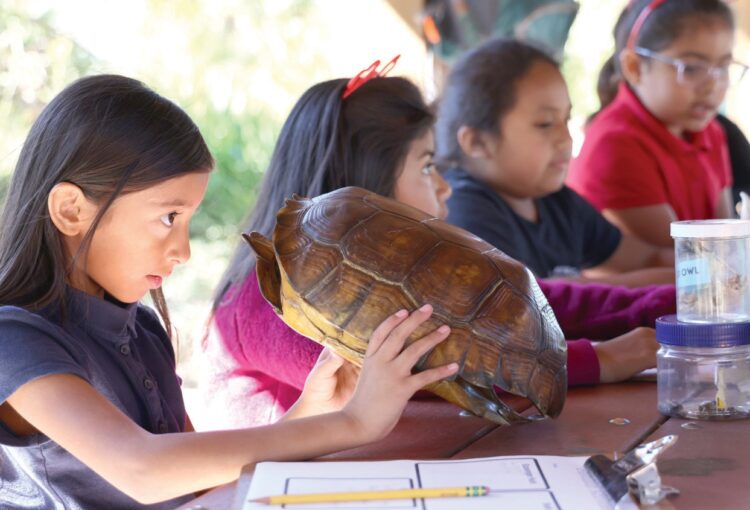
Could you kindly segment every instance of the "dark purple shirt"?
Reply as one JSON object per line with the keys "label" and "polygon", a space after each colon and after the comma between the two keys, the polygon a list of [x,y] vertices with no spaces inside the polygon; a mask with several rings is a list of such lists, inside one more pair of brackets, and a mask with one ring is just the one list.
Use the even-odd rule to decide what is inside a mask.
{"label": "dark purple shirt", "polygon": [[[181,432],[185,430],[186,415],[178,377],[175,371],[175,356],[170,340],[153,311],[139,304],[126,305],[110,299],[102,299],[68,288],[64,321],[59,305],[50,306],[36,313],[12,306],[0,306],[0,404],[27,382],[52,374],[73,374],[87,381],[118,408],[142,427],[153,433]],[[172,509],[192,499],[192,495],[153,505],[142,505],[118,490],[46,436],[39,434],[23,437],[16,436],[0,422],[0,507],[12,509]]]}

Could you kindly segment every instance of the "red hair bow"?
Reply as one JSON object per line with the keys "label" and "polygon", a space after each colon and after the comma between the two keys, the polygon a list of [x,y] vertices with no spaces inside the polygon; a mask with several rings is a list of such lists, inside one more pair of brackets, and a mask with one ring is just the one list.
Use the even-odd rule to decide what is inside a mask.
{"label": "red hair bow", "polygon": [[401,55],[397,55],[390,61],[384,65],[382,69],[378,70],[378,66],[380,65],[380,60],[376,60],[369,66],[350,79],[345,88],[342,95],[342,99],[346,98],[365,83],[371,79],[377,77],[383,77],[394,67],[400,56]]}

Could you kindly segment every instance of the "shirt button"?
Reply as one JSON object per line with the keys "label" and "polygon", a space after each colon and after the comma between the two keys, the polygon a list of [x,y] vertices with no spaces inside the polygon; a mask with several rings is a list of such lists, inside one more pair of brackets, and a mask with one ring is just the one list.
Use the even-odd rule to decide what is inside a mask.
{"label": "shirt button", "polygon": [[130,354],[130,349],[129,345],[125,344],[120,347],[120,351],[122,355],[127,356]]}
{"label": "shirt button", "polygon": [[143,382],[144,387],[148,390],[152,390],[154,387],[154,383],[150,378],[146,378]]}

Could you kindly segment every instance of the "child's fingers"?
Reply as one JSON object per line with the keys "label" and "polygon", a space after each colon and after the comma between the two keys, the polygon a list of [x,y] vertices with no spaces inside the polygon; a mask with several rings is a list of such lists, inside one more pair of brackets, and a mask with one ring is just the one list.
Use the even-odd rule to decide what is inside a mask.
{"label": "child's fingers", "polygon": [[431,305],[426,304],[412,313],[409,317],[395,327],[385,339],[380,350],[387,360],[394,359],[401,351],[407,338],[415,330],[431,316],[433,309]]}
{"label": "child's fingers", "polygon": [[447,338],[450,333],[450,327],[446,325],[442,325],[437,329],[408,346],[399,357],[407,365],[409,369],[414,366],[421,357]]}
{"label": "child's fingers", "polygon": [[315,363],[316,366],[324,364],[328,362],[333,354],[334,354],[332,350],[328,347],[324,347],[319,354],[317,359]]}
{"label": "child's fingers", "polygon": [[379,350],[382,344],[389,335],[408,315],[407,310],[403,309],[388,317],[375,329],[370,338],[366,352],[365,357],[371,356]]}
{"label": "child's fingers", "polygon": [[332,375],[342,366],[345,360],[340,356],[329,348],[325,348],[321,353],[316,364],[320,373],[327,375]]}
{"label": "child's fingers", "polygon": [[321,364],[326,362],[330,357],[333,351],[327,347],[324,347],[319,354],[317,360],[316,359],[316,364]]}
{"label": "child's fingers", "polygon": [[[336,376],[337,371],[343,366],[345,360],[328,348],[324,348],[321,352],[306,381],[305,385],[306,387],[310,384],[319,384],[320,380],[325,380]],[[315,383],[311,383],[311,381],[316,381]]]}
{"label": "child's fingers", "polygon": [[409,377],[410,391],[413,393],[430,384],[446,378],[456,373],[459,369],[459,365],[456,363],[452,363],[445,365],[420,372]]}

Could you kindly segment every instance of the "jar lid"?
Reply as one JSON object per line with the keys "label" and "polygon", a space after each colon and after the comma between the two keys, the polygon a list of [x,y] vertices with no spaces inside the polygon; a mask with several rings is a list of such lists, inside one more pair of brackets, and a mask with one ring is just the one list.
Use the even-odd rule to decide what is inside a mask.
{"label": "jar lid", "polygon": [[670,227],[670,233],[672,237],[705,238],[750,237],[750,220],[732,219],[716,219],[714,220],[697,220],[679,221],[671,222]]}
{"label": "jar lid", "polygon": [[658,342],[662,344],[691,347],[731,347],[750,344],[750,322],[720,323],[695,323],[678,321],[675,314],[659,317],[656,321],[656,337]]}

